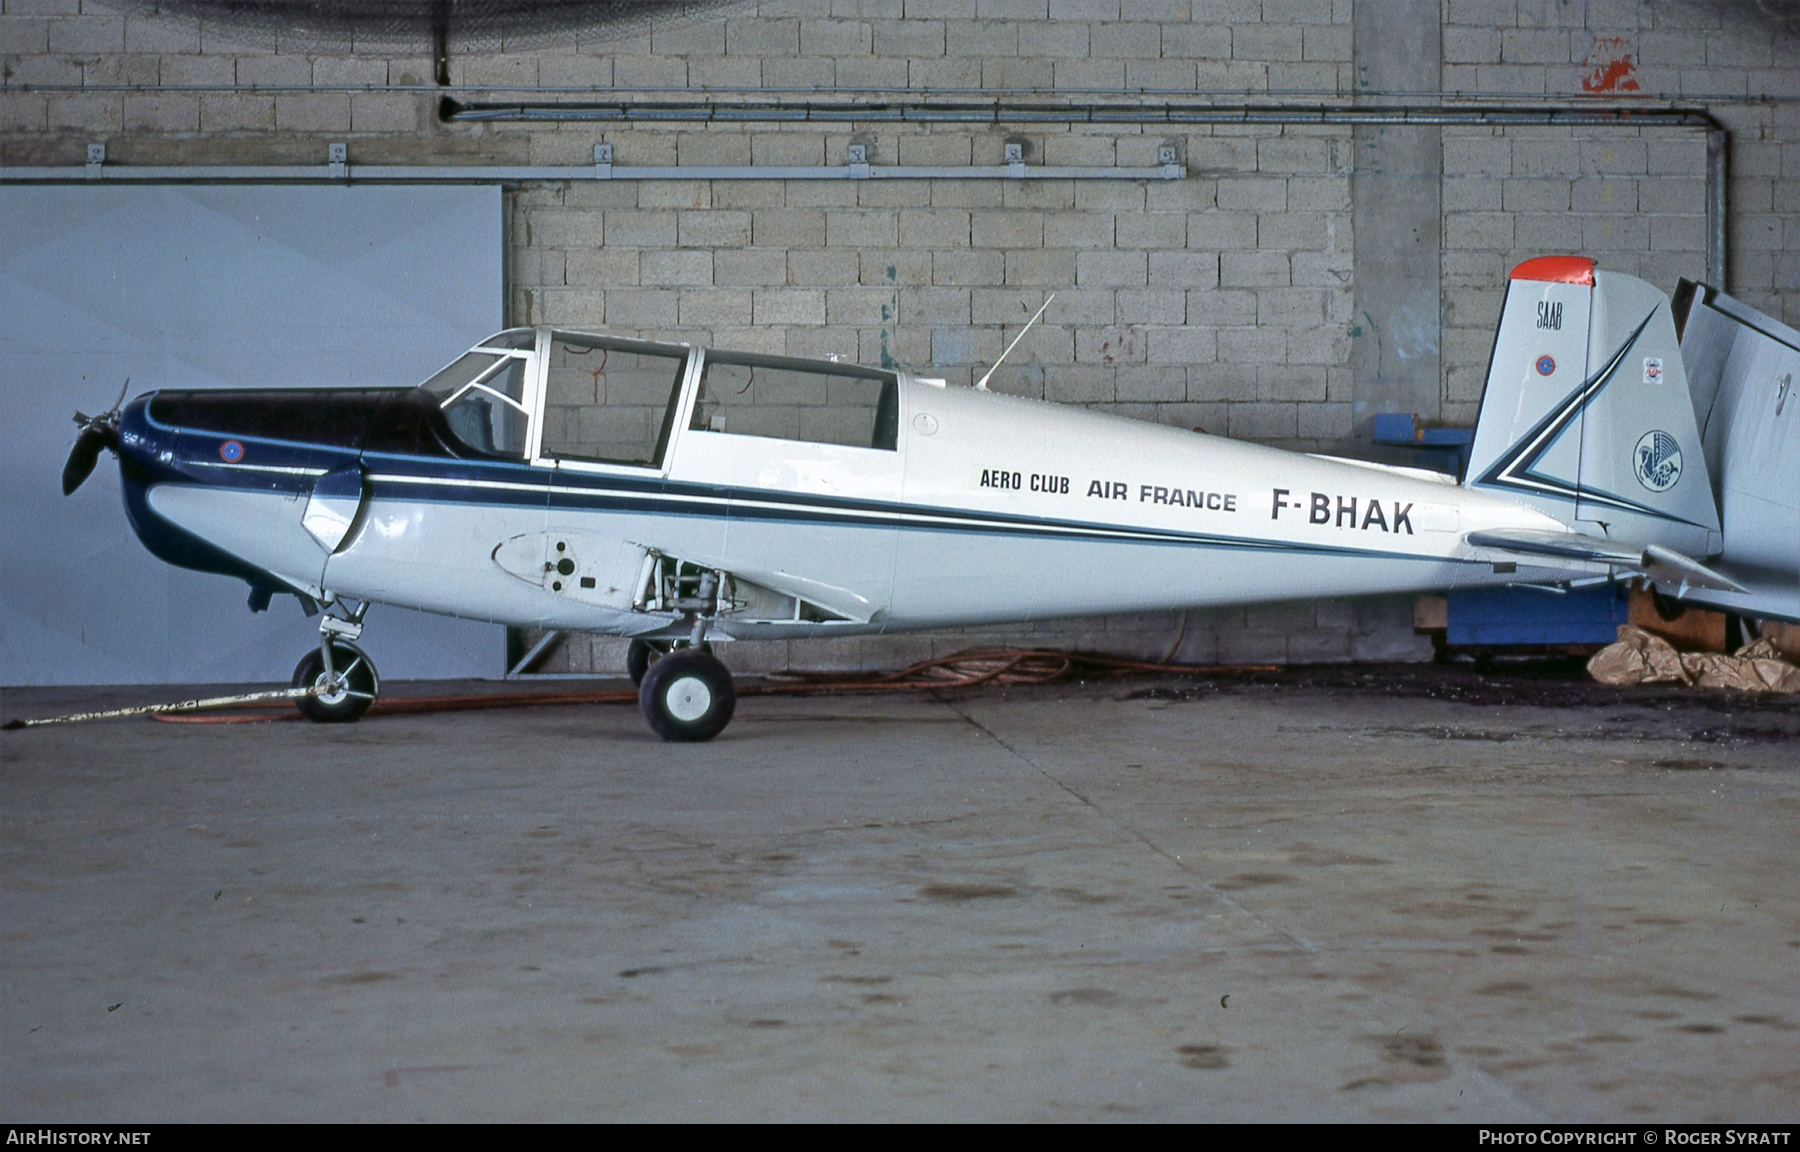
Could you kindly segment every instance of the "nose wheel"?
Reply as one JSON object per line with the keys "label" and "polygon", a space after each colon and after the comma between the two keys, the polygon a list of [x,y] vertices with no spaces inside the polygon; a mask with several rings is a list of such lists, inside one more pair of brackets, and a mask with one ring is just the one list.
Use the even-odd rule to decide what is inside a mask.
{"label": "nose wheel", "polygon": [[292,683],[295,688],[318,688],[317,695],[301,698],[296,702],[300,712],[312,721],[327,723],[344,723],[357,720],[366,712],[378,695],[379,683],[375,667],[367,655],[354,645],[334,640],[331,644],[331,667],[327,669],[322,651],[318,648],[308,652],[296,667]]}
{"label": "nose wheel", "polygon": [[363,618],[369,606],[366,601],[346,618],[329,614],[322,617],[319,628],[321,639],[320,646],[306,654],[296,667],[292,683],[295,688],[315,690],[314,694],[296,700],[296,705],[302,714],[313,721],[325,723],[347,723],[359,719],[374,702],[379,692],[379,679],[372,660],[352,642],[360,637]]}
{"label": "nose wheel", "polygon": [[735,707],[735,690],[730,673],[718,659],[700,648],[680,648],[657,660],[645,672],[639,687],[640,706],[650,727],[667,742],[694,742],[710,740],[728,725]]}

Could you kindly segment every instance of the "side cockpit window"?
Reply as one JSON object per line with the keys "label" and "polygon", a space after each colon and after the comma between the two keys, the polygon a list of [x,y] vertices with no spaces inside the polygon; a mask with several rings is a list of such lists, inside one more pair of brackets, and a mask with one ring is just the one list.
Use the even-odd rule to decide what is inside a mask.
{"label": "side cockpit window", "polygon": [[526,357],[470,352],[435,375],[421,386],[436,398],[453,433],[464,444],[482,454],[523,458],[528,450],[529,414],[523,403],[527,361]]}
{"label": "side cockpit window", "polygon": [[708,354],[691,425],[696,430],[892,451],[896,449],[898,412],[897,382],[892,374],[865,368],[726,353]]}
{"label": "side cockpit window", "polygon": [[666,451],[688,358],[685,349],[561,333],[553,334],[546,383],[542,453],[549,457],[644,467],[657,467]]}

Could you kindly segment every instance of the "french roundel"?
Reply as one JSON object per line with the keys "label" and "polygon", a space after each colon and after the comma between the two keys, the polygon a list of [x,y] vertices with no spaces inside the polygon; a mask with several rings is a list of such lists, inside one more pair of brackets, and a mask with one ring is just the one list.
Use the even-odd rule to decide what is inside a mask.
{"label": "french roundel", "polygon": [[1556,365],[1554,359],[1548,355],[1541,355],[1536,362],[1536,370],[1540,375],[1547,376],[1551,375],[1555,371]]}
{"label": "french roundel", "polygon": [[244,457],[244,448],[240,443],[234,440],[229,440],[221,444],[219,451],[222,460],[228,463],[237,463]]}

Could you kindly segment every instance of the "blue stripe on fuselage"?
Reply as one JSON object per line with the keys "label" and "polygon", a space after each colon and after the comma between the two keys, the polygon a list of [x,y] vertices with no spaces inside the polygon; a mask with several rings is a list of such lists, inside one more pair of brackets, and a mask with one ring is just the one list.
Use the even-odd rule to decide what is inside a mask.
{"label": "blue stripe on fuselage", "polygon": [[1141,543],[1438,562],[1455,558],[1386,550],[1228,536],[1211,533],[1128,526],[892,502],[699,484],[654,477],[601,476],[587,473],[554,472],[525,465],[483,465],[484,475],[446,477],[439,461],[431,461],[431,471],[414,471],[411,458],[365,456],[376,498],[487,505],[535,505],[547,502],[550,511],[583,511],[759,520],[974,534],[1031,535],[1050,538],[1125,541]]}
{"label": "blue stripe on fuselage", "polygon": [[[1031,536],[1311,555],[1469,563],[1478,561],[1382,549],[1315,544],[862,499],[833,497],[675,481],[657,475],[629,476],[553,470],[520,462],[411,456],[366,451],[360,456],[376,499],[652,515],[741,519],[985,535]],[[145,421],[178,443],[178,451],[158,469],[157,481],[266,490],[308,491],[315,476],[353,458],[344,448],[240,436],[245,452],[236,464],[212,459],[228,436],[159,426]]]}

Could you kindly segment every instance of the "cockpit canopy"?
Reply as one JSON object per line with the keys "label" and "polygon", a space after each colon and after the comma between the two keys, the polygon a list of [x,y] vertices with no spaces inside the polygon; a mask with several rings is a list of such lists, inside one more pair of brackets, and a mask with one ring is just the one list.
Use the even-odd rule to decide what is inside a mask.
{"label": "cockpit canopy", "polygon": [[484,454],[521,457],[527,454],[530,413],[526,405],[525,384],[532,357],[524,353],[504,354],[477,349],[467,353],[423,383],[421,387],[437,398],[452,431],[464,444]]}
{"label": "cockpit canopy", "polygon": [[898,439],[898,381],[895,373],[835,362],[694,349],[690,347],[546,329],[512,329],[489,338],[420,386],[435,397],[456,437],[481,454],[514,458],[538,457],[652,468],[662,465],[692,378],[695,395],[686,427],[695,432],[767,438],[893,451]]}

